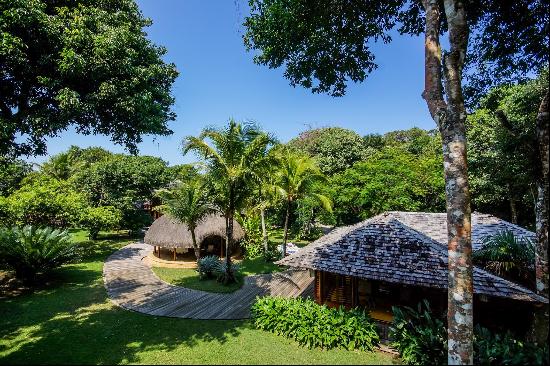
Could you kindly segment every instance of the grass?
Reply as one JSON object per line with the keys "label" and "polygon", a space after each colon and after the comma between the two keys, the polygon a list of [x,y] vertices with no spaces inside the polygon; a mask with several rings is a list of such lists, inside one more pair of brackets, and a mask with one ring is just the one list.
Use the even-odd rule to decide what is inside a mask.
{"label": "grass", "polygon": [[[269,232],[269,241],[276,244],[281,244],[283,243],[284,235],[284,230],[281,228],[277,228],[275,229],[271,229]],[[297,240],[289,236],[287,239],[287,242],[291,242],[295,244],[299,247],[303,247],[309,244],[311,242],[307,240],[303,240],[299,239]]]}
{"label": "grass", "polygon": [[130,239],[102,237],[100,241],[88,242],[90,249],[84,261],[78,264],[65,266],[56,272],[56,285],[26,295],[0,300],[0,364],[240,364],[385,364],[395,362],[391,356],[383,353],[339,350],[309,350],[286,338],[255,329],[249,321],[206,321],[148,316],[118,308],[109,301],[103,286],[102,273],[103,262],[108,255],[126,243]]}
{"label": "grass", "polygon": [[233,292],[242,287],[244,281],[242,276],[239,277],[237,282],[226,286],[218,282],[214,279],[210,279],[200,280],[198,273],[195,269],[177,268],[169,268],[153,267],[154,273],[160,278],[166,282],[179,286],[197,290],[218,293],[228,293]]}
{"label": "grass", "polygon": [[153,272],[164,281],[169,283],[175,285],[197,290],[218,293],[231,293],[241,288],[244,282],[244,276],[277,272],[285,269],[271,262],[266,262],[262,257],[251,259],[246,258],[241,261],[237,261],[240,267],[241,276],[238,278],[238,282],[227,286],[220,283],[213,279],[201,280],[196,269],[176,268],[171,268],[153,267]]}

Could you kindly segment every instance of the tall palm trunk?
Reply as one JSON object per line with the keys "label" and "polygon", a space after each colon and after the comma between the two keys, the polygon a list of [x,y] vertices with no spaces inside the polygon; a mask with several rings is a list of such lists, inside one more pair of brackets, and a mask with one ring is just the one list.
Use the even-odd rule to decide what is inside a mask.
{"label": "tall palm trunk", "polygon": [[231,252],[233,241],[233,212],[229,212],[226,216],[226,276],[224,281],[224,285],[225,284],[231,283],[235,281],[232,270],[231,257]]}
{"label": "tall palm trunk", "polygon": [[473,364],[473,278],[471,232],[471,214],[469,188],[467,172],[465,121],[466,115],[462,92],[462,72],[467,46],[469,31],[463,2],[459,0],[444,0],[444,9],[448,27],[450,51],[442,54],[440,43],[440,5],[438,0],[423,0],[426,15],[425,46],[425,88],[423,96],[427,103],[431,115],[438,127],[442,138],[444,161],[448,239],[448,359],[448,364]]}
{"label": "tall palm trunk", "polygon": [[288,227],[290,211],[291,199],[287,199],[287,203],[284,228],[283,248],[283,256],[286,256],[287,252],[286,251],[287,247]]}
{"label": "tall palm trunk", "polygon": [[195,232],[195,227],[191,228],[190,229],[194,251],[196,258],[197,262],[200,258],[200,248],[198,244],[197,244]]}
{"label": "tall palm trunk", "polygon": [[264,253],[268,251],[268,236],[266,228],[265,217],[265,209],[262,207],[260,211],[261,217],[262,235],[262,239],[263,243]]}

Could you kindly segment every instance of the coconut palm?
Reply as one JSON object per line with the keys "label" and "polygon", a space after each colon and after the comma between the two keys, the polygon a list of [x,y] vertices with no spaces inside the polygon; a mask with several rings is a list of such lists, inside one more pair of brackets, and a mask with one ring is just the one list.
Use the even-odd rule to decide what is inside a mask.
{"label": "coconut palm", "polygon": [[198,178],[185,183],[179,182],[174,185],[171,189],[162,189],[157,191],[156,195],[162,199],[163,203],[160,207],[160,209],[176,219],[187,225],[192,237],[192,242],[196,258],[199,260],[200,256],[200,243],[196,242],[195,229],[208,214],[215,212],[215,207],[209,199],[207,190],[204,183]]}
{"label": "coconut palm", "polygon": [[210,128],[205,128],[198,137],[187,137],[184,141],[184,154],[190,151],[194,151],[203,157],[207,163],[207,168],[213,200],[226,219],[226,272],[225,283],[234,282],[235,280],[232,270],[231,261],[231,251],[233,244],[233,219],[236,213],[244,209],[248,199],[253,192],[253,186],[259,182],[262,170],[268,162],[267,151],[274,141],[272,137],[259,130],[257,126],[250,124],[242,125],[230,119],[228,126],[222,129]]}
{"label": "coconut palm", "polygon": [[284,226],[283,255],[286,256],[286,247],[288,235],[288,231],[290,211],[292,203],[299,199],[309,197],[317,199],[327,211],[332,211],[332,206],[329,198],[323,195],[318,193],[318,184],[324,181],[324,177],[320,171],[314,159],[308,156],[297,153],[288,149],[282,149],[279,154],[278,159],[278,167],[275,178],[275,186],[286,202],[286,210]]}

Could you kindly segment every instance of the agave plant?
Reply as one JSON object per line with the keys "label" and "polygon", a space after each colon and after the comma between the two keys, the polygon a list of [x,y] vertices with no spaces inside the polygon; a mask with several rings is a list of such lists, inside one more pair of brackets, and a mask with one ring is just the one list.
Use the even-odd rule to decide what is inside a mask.
{"label": "agave plant", "polygon": [[69,233],[64,230],[55,229],[48,227],[42,228],[29,225],[22,227],[14,227],[10,229],[0,229],[0,255],[5,265],[15,271],[16,277],[26,282],[33,282],[36,278],[38,274],[46,274],[55,268],[75,260],[79,257],[79,249],[78,245],[72,242]]}
{"label": "agave plant", "polygon": [[481,265],[488,270],[500,276],[504,276],[513,280],[525,281],[529,282],[533,277],[535,254],[534,243],[527,238],[521,238],[516,236],[512,231],[505,230],[484,239],[482,248],[473,253],[473,258],[475,263]]}

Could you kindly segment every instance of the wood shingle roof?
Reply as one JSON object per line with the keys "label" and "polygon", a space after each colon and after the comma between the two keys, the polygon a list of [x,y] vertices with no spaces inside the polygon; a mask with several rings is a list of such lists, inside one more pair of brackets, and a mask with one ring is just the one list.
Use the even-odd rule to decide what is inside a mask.
{"label": "wood shingle roof", "polygon": [[[297,252],[276,263],[292,267],[319,270],[373,280],[445,289],[448,283],[446,222],[444,214],[388,212],[357,224],[336,229]],[[474,272],[474,293],[527,301],[548,302],[548,300],[523,287],[475,267]],[[511,224],[489,215],[473,214],[473,237],[477,248],[481,245],[483,237],[494,233],[505,228],[517,230],[519,234],[530,237],[531,233],[514,225],[510,228]]]}

